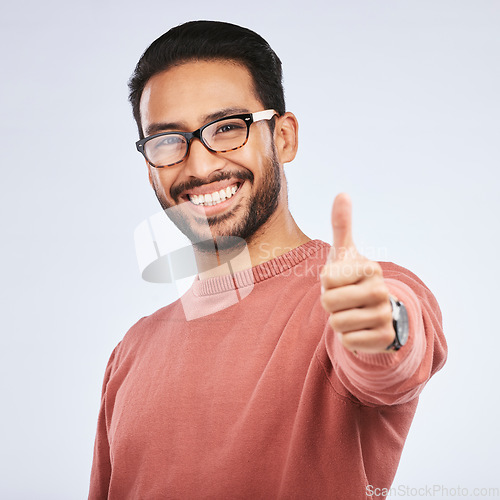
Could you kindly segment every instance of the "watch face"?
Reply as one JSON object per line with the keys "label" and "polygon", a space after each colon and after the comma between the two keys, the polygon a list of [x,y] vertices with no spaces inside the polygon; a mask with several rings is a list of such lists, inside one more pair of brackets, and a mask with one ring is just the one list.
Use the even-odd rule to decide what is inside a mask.
{"label": "watch face", "polygon": [[400,303],[399,313],[399,317],[397,321],[397,336],[400,344],[403,345],[407,342],[409,334],[409,325],[408,316],[406,308],[403,303]]}

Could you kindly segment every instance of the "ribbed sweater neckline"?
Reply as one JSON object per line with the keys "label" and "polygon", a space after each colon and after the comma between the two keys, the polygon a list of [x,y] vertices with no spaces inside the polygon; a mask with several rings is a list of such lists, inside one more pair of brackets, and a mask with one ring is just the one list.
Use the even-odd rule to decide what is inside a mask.
{"label": "ribbed sweater neckline", "polygon": [[192,286],[192,291],[195,296],[206,296],[251,286],[283,273],[297,265],[323,248],[328,247],[328,244],[320,240],[312,240],[268,261],[262,263],[254,267],[230,274],[209,278],[204,280],[196,279]]}

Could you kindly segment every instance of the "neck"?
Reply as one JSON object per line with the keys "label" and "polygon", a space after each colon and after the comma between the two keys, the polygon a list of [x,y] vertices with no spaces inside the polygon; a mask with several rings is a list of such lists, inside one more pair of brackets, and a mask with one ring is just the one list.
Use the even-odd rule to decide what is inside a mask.
{"label": "neck", "polygon": [[[246,241],[246,245],[237,248],[224,251],[217,250],[215,256],[195,251],[198,266],[200,279],[207,279],[213,277],[241,271],[258,265],[273,259],[311,240],[298,227],[286,205],[278,207],[276,211],[269,219],[251,238]],[[216,261],[217,266],[213,267]]]}

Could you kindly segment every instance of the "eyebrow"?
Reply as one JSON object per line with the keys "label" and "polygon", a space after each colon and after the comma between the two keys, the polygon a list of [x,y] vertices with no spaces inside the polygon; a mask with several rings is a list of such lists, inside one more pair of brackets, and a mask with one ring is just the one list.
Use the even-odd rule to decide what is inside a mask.
{"label": "eyebrow", "polygon": [[[165,131],[182,131],[187,129],[185,122],[157,122],[149,124],[145,131],[146,137]],[[232,108],[225,108],[203,116],[201,121],[205,124],[209,123],[215,120],[236,114],[240,114],[249,113],[248,109],[231,107]]]}

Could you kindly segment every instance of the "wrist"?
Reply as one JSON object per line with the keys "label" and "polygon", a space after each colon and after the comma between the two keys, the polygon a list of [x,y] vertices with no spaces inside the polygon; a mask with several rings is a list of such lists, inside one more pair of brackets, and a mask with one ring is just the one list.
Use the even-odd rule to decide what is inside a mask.
{"label": "wrist", "polygon": [[409,334],[409,324],[407,310],[403,302],[399,301],[396,297],[389,295],[389,299],[392,310],[392,323],[394,330],[394,341],[385,349],[389,351],[397,351],[406,344]]}

